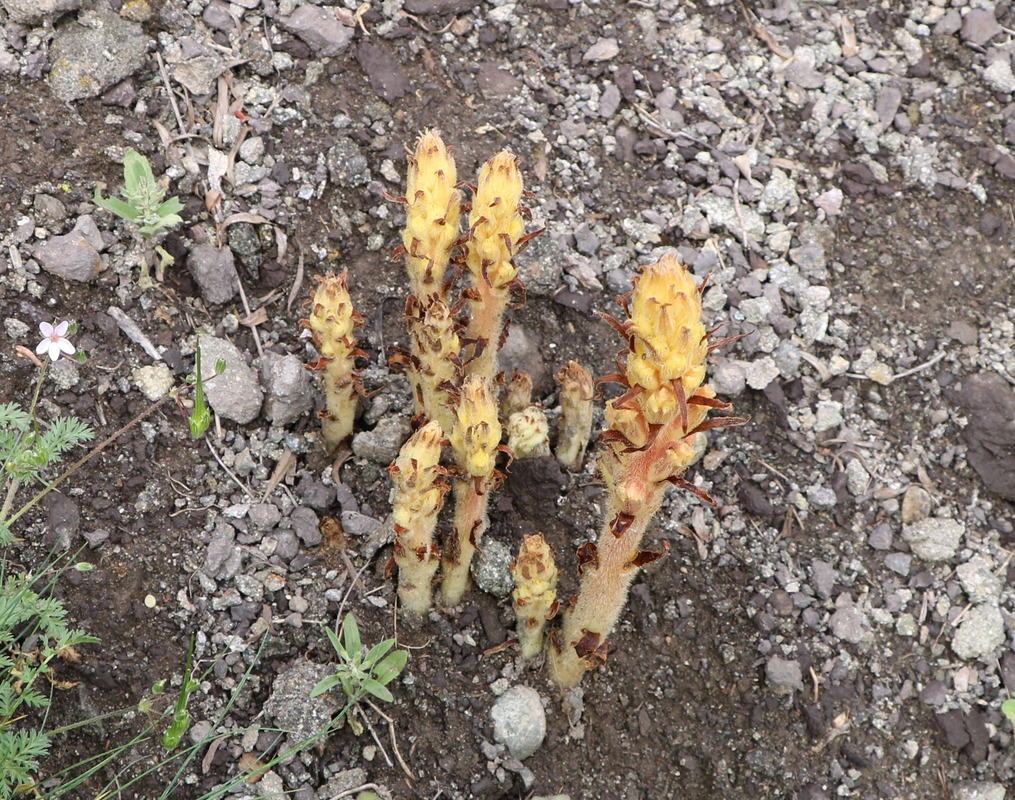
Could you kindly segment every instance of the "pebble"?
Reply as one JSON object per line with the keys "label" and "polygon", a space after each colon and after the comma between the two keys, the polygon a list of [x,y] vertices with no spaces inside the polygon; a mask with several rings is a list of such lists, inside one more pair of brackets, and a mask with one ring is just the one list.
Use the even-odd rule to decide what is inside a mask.
{"label": "pebble", "polygon": [[132,371],[132,377],[138,388],[149,401],[154,402],[166,395],[174,387],[175,379],[171,369],[163,363],[141,367]]}
{"label": "pebble", "polygon": [[290,354],[281,355],[268,351],[264,356],[261,367],[261,380],[265,390],[266,400],[264,410],[265,417],[274,425],[284,427],[292,424],[310,410],[313,404],[314,395],[311,389],[311,379],[307,370],[299,358]]}
{"label": "pebble", "polygon": [[884,563],[887,568],[904,577],[909,575],[913,556],[907,553],[893,552],[885,556]]}
{"label": "pebble", "polygon": [[929,516],[931,509],[931,498],[928,492],[919,485],[911,485],[904,494],[902,503],[901,514],[903,523],[908,525],[925,519]]}
{"label": "pebble", "polygon": [[227,246],[220,249],[211,244],[200,244],[192,247],[187,258],[187,268],[198,287],[206,304],[211,305],[218,305],[229,302],[238,292],[239,280],[232,251]]}
{"label": "pebble", "polygon": [[354,454],[358,457],[379,465],[386,466],[393,462],[398,455],[402,445],[411,434],[411,425],[407,418],[399,416],[386,416],[381,419],[373,430],[360,432],[353,436],[351,446]]}
{"label": "pebble", "polygon": [[838,429],[843,423],[843,406],[841,402],[829,400],[818,401],[816,409],[814,425],[814,430],[819,433],[831,430]]}
{"label": "pebble", "polygon": [[[202,374],[205,394],[210,405],[219,416],[243,424],[251,422],[256,418],[261,408],[263,393],[256,373],[247,363],[243,355],[230,341],[216,337],[203,335],[199,338],[202,351]],[[225,370],[216,376],[215,365],[219,359],[225,361]]]}
{"label": "pebble", "polygon": [[86,237],[80,231],[73,231],[65,235],[53,237],[44,243],[34,248],[33,254],[45,271],[60,278],[77,282],[90,282],[97,277],[102,267],[101,257]]}
{"label": "pebble", "polygon": [[231,558],[235,547],[235,532],[229,525],[218,525],[207,548],[203,568],[204,573],[211,577],[217,577]]}
{"label": "pebble", "polygon": [[299,37],[320,57],[334,57],[346,49],[353,39],[354,29],[340,21],[334,8],[305,4],[300,6],[287,16],[276,18],[281,25]]}
{"label": "pebble", "polygon": [[746,368],[745,376],[747,385],[754,389],[759,391],[763,390],[773,381],[779,377],[779,369],[772,357],[765,356],[749,363]]}
{"label": "pebble", "polygon": [[504,598],[514,589],[514,581],[510,572],[510,565],[513,560],[513,555],[509,547],[498,540],[491,539],[482,541],[482,547],[473,561],[471,567],[471,573],[477,588],[498,598]]}
{"label": "pebble", "polygon": [[379,520],[355,511],[343,511],[341,515],[341,520],[343,531],[349,535],[359,537],[368,536],[372,534],[380,528],[382,524]]}
{"label": "pebble", "polygon": [[852,604],[840,606],[831,616],[829,623],[832,634],[837,638],[852,644],[857,644],[872,640],[873,636],[866,616]]}
{"label": "pebble", "polygon": [[945,561],[954,557],[965,532],[964,526],[955,520],[941,517],[930,517],[902,527],[902,537],[909,545],[915,555],[926,561]]}
{"label": "pebble", "polygon": [[48,18],[54,18],[60,14],[80,8],[83,0],[3,0],[1,4],[7,12],[12,22],[30,26],[39,23]]}
{"label": "pebble", "polygon": [[858,497],[866,493],[871,481],[871,477],[860,459],[854,458],[846,462],[846,483],[847,489],[853,496]]}
{"label": "pebble", "polygon": [[985,45],[995,36],[1001,33],[1002,29],[996,18],[993,9],[973,9],[968,12],[962,20],[961,37],[964,42],[979,46]]}
{"label": "pebble", "polygon": [[264,704],[264,712],[275,724],[289,733],[292,742],[303,742],[326,728],[346,700],[344,693],[339,689],[311,698],[310,694],[315,685],[333,673],[334,665],[318,664],[298,658],[291,667],[279,673],[272,684],[271,692]]}
{"label": "pebble", "polygon": [[801,663],[797,660],[789,660],[773,655],[766,663],[766,677],[775,694],[784,694],[789,695],[804,689]]}
{"label": "pebble", "polygon": [[290,518],[294,534],[307,546],[315,546],[320,544],[322,540],[318,516],[311,508],[302,506],[294,509]]}
{"label": "pebble", "polygon": [[982,76],[985,82],[994,90],[1005,93],[1015,93],[1015,77],[1009,55],[1005,52],[1004,57],[996,60],[983,71]]}
{"label": "pebble", "polygon": [[545,713],[538,691],[526,686],[515,686],[502,694],[494,703],[490,712],[494,727],[494,739],[505,745],[513,757],[521,761],[535,753],[541,746],[546,734],[546,722]]}
{"label": "pebble", "polygon": [[989,557],[977,554],[968,561],[958,566],[956,572],[959,580],[969,600],[975,603],[982,603],[998,598],[1003,588],[1004,583],[1000,577],[994,573],[994,563]]}
{"label": "pebble", "polygon": [[1007,790],[1004,784],[985,781],[963,781],[955,784],[953,791],[954,800],[1005,800]]}
{"label": "pebble", "polygon": [[963,659],[981,659],[989,662],[994,652],[1005,640],[1005,628],[1004,619],[1000,611],[993,605],[982,604],[972,608],[961,622],[952,640],[951,646],[956,655]]}

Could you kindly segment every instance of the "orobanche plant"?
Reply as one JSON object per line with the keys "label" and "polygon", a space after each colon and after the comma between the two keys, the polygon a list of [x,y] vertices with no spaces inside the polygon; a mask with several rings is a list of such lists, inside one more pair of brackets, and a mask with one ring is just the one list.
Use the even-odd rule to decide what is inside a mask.
{"label": "orobanche plant", "polygon": [[[148,247],[159,237],[173,229],[183,221],[179,213],[183,208],[182,202],[175,196],[166,197],[166,189],[156,180],[149,162],[145,156],[132,149],[125,151],[123,165],[124,187],[121,191],[122,200],[115,197],[103,198],[100,185],[95,187],[93,202],[133,225],[136,233]],[[154,250],[159,259],[156,265],[156,277],[159,282],[163,280],[165,266],[171,266],[174,260],[161,246],[155,245]],[[151,284],[148,275],[149,253],[145,252],[142,264],[141,284]]]}

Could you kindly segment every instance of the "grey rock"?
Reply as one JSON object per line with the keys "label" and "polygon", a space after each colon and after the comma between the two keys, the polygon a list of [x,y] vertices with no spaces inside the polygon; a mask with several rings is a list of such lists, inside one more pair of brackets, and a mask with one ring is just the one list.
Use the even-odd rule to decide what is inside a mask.
{"label": "grey rock", "polygon": [[822,87],[824,83],[824,76],[815,68],[816,60],[814,50],[809,47],[798,47],[794,52],[793,57],[784,71],[785,77],[791,82],[805,89],[816,89]]}
{"label": "grey rock", "polygon": [[947,11],[936,24],[933,30],[934,35],[951,35],[959,32],[962,26],[962,18],[958,8],[954,8]]}
{"label": "grey rock", "polygon": [[771,302],[767,297],[762,296],[742,300],[739,305],[739,310],[744,316],[745,321],[753,325],[758,325],[767,322],[773,310]]}
{"label": "grey rock", "polygon": [[729,359],[718,360],[712,370],[710,382],[719,396],[725,398],[733,398],[739,396],[744,390],[746,386],[746,369],[744,363]]}
{"label": "grey rock", "polygon": [[622,97],[618,87],[612,83],[606,83],[599,101],[599,110],[600,116],[604,119],[609,119],[618,110]]}
{"label": "grey rock", "polygon": [[510,572],[510,565],[513,560],[513,555],[510,549],[503,543],[497,540],[485,540],[482,545],[482,549],[473,561],[471,567],[471,573],[477,588],[499,598],[504,598],[511,592],[514,586],[514,582]]}
{"label": "grey rock", "polygon": [[981,659],[987,661],[991,659],[994,652],[1005,640],[1005,628],[1004,619],[1000,611],[992,605],[983,604],[972,608],[960,624],[952,640],[951,648],[961,659]]}
{"label": "grey rock", "polygon": [[838,571],[833,568],[828,562],[816,558],[811,565],[812,581],[816,595],[822,599],[829,599],[835,584],[839,577]]}
{"label": "grey rock", "polygon": [[346,534],[359,537],[371,535],[381,527],[382,523],[376,519],[355,511],[343,511],[341,515],[341,521],[343,530]]}
{"label": "grey rock", "polygon": [[956,784],[953,790],[954,800],[1005,800],[1007,788],[1001,783],[982,781],[963,781]]}
{"label": "grey rock", "polygon": [[311,509],[306,507],[298,507],[292,512],[291,521],[294,533],[306,546],[315,546],[320,544],[322,540],[317,514]]}
{"label": "grey rock", "polygon": [[280,798],[286,795],[284,782],[281,776],[272,770],[270,770],[261,776],[255,785],[255,792],[257,797],[262,798]]}
{"label": "grey rock", "polygon": [[358,457],[366,459],[376,464],[388,465],[396,458],[402,445],[411,433],[411,426],[408,419],[398,416],[389,416],[381,419],[373,430],[360,432],[354,435],[351,445],[354,454]]}
{"label": "grey rock", "polygon": [[760,391],[765,389],[770,383],[779,377],[779,370],[774,361],[770,356],[765,356],[749,363],[746,367],[746,371],[745,375],[747,384],[750,388]]}
{"label": "grey rock", "polygon": [[870,483],[870,475],[862,463],[859,459],[854,458],[847,462],[845,471],[846,475],[846,483],[847,489],[854,497],[862,495],[866,492]]}
{"label": "grey rock", "polygon": [[140,367],[132,372],[132,377],[138,388],[149,401],[154,402],[166,395],[173,387],[175,383],[175,378],[170,368],[164,363]]}
{"label": "grey rock", "polygon": [[545,714],[538,691],[526,686],[514,686],[502,694],[495,702],[490,711],[494,726],[494,738],[506,746],[513,757],[521,761],[534,754],[542,744],[546,733],[546,721]]}
{"label": "grey rock", "polygon": [[265,355],[261,368],[261,379],[266,391],[265,416],[275,425],[283,427],[293,423],[307,412],[313,404],[313,394],[310,389],[311,381],[308,372],[299,358],[292,354],[281,355],[268,351]]}
{"label": "grey rock", "polygon": [[352,139],[343,136],[337,138],[334,144],[326,153],[326,162],[331,180],[335,185],[343,189],[364,185],[370,181],[370,174],[367,160],[356,143]]}
{"label": "grey rock", "polygon": [[226,71],[230,65],[225,58],[217,54],[201,54],[171,65],[172,77],[193,94],[200,96],[211,94],[215,88],[218,77]]}
{"label": "grey rock", "polygon": [[843,406],[841,402],[830,400],[823,400],[818,402],[815,415],[814,430],[819,433],[839,428],[843,423]]}
{"label": "grey rock", "polygon": [[235,530],[228,525],[222,524],[217,526],[211,540],[208,545],[206,552],[203,570],[209,577],[217,577],[229,560],[235,548]]}
{"label": "grey rock", "polygon": [[583,223],[578,226],[574,232],[576,243],[576,248],[580,254],[591,256],[595,254],[599,248],[600,244],[599,239],[591,229],[587,223]]}
{"label": "grey rock", "polygon": [[875,110],[881,123],[886,126],[890,125],[893,121],[901,103],[903,95],[901,88],[894,84],[889,84],[882,89],[876,102]]}
{"label": "grey rock", "polygon": [[277,506],[271,503],[256,503],[251,505],[248,511],[248,516],[255,529],[262,531],[268,531],[277,525],[281,518],[281,512]]}
{"label": "grey rock", "polygon": [[882,524],[875,527],[868,535],[868,544],[872,549],[879,550],[887,550],[892,547],[893,539],[891,527],[887,524]]}
{"label": "grey rock", "polygon": [[776,694],[792,694],[795,690],[803,691],[802,668],[800,662],[794,659],[789,661],[778,656],[773,656],[766,662],[766,677]]}
{"label": "grey rock", "polygon": [[45,542],[49,545],[55,545],[56,549],[63,551],[70,547],[74,537],[80,527],[80,510],[77,503],[70,497],[60,492],[53,492],[47,499],[47,513]]}
{"label": "grey rock", "polygon": [[977,554],[968,561],[958,566],[956,572],[961,585],[970,601],[976,603],[982,603],[998,598],[1003,588],[1003,582],[999,576],[994,573],[994,563],[990,558]]}
{"label": "grey rock", "polygon": [[336,797],[349,795],[351,791],[364,785],[368,779],[366,771],[361,768],[353,768],[336,773],[319,791],[318,796],[322,800],[326,800]]}
{"label": "grey rock", "polygon": [[80,282],[88,282],[96,278],[101,269],[101,257],[88,240],[81,232],[73,231],[67,234],[54,237],[34,248],[33,254],[45,271],[62,279]]}
{"label": "grey rock", "polygon": [[325,729],[344,703],[345,697],[341,690],[325,693],[311,699],[310,694],[315,685],[333,672],[333,668],[325,664],[316,664],[300,659],[291,667],[279,675],[275,680],[270,694],[264,705],[265,715],[281,728],[288,731],[293,742],[302,742]]}
{"label": "grey rock", "polygon": [[920,701],[928,705],[935,706],[942,706],[947,700],[947,689],[943,681],[939,680],[932,680],[920,691],[919,696]]}
{"label": "grey rock", "polygon": [[101,253],[106,249],[106,244],[103,240],[102,235],[93,217],[87,214],[81,216],[76,220],[73,230],[78,232],[85,237],[94,250]]}
{"label": "grey rock", "polygon": [[[202,375],[205,393],[211,407],[222,417],[243,424],[253,421],[260,411],[263,395],[256,373],[249,367],[240,351],[229,341],[215,337],[202,336],[200,340],[202,351]],[[226,368],[221,374],[215,375],[215,364],[220,359],[225,362]]]}
{"label": "grey rock", "polygon": [[290,531],[279,531],[275,536],[276,545],[274,554],[283,561],[288,562],[292,560],[299,552],[299,543],[294,533]]}
{"label": "grey rock", "polygon": [[59,27],[50,46],[50,59],[52,66],[48,79],[49,84],[55,96],[66,102],[97,96],[114,84],[128,77],[145,62],[151,39],[144,35],[141,25],[124,19],[100,6],[93,12],[87,13]]}
{"label": "grey rock", "polygon": [[33,203],[33,208],[41,215],[49,220],[57,222],[63,221],[67,215],[67,210],[65,205],[57,198],[47,194],[41,193],[35,196]]}
{"label": "grey rock", "polygon": [[603,37],[599,39],[588,48],[582,57],[582,61],[587,62],[597,62],[610,60],[619,54],[619,44],[616,38]]}
{"label": "grey rock", "polygon": [[201,292],[203,300],[210,305],[216,305],[228,302],[237,294],[239,282],[232,251],[228,248],[220,249],[211,244],[200,244],[191,248],[187,261],[187,268]]}
{"label": "grey rock", "polygon": [[884,563],[887,568],[903,577],[908,576],[910,572],[913,557],[910,553],[892,552],[885,556]]}
{"label": "grey rock", "polygon": [[963,525],[952,519],[937,517],[930,517],[908,525],[903,525],[902,537],[909,545],[915,555],[926,561],[943,561],[954,557],[965,532]]}
{"label": "grey rock", "polygon": [[307,4],[296,8],[290,16],[278,18],[278,23],[302,39],[319,57],[331,57],[339,54],[348,47],[353,38],[354,29],[340,22],[333,8],[316,6]]}
{"label": "grey rock", "polygon": [[53,18],[60,14],[80,8],[83,0],[2,0],[2,4],[12,21],[20,24],[31,25]]}
{"label": "grey rock", "polygon": [[832,633],[838,639],[854,644],[870,641],[873,637],[866,616],[854,606],[850,605],[841,605],[832,615],[829,621],[829,625]]}
{"label": "grey rock", "polygon": [[808,502],[813,509],[817,511],[828,511],[835,507],[837,500],[835,492],[831,487],[825,486],[813,486],[808,488],[807,493],[807,498]]}
{"label": "grey rock", "polygon": [[803,274],[818,279],[824,279],[827,275],[827,256],[824,246],[818,242],[809,242],[790,250],[789,255],[791,262],[797,266]]}
{"label": "grey rock", "polygon": [[1002,57],[995,60],[987,66],[983,73],[983,79],[993,89],[1000,92],[1011,93],[1015,92],[1015,76],[1008,53],[1004,53]]}
{"label": "grey rock", "polygon": [[963,19],[960,36],[962,41],[979,46],[983,46],[995,36],[1003,31],[996,18],[993,10],[983,9],[975,9],[968,12]]}

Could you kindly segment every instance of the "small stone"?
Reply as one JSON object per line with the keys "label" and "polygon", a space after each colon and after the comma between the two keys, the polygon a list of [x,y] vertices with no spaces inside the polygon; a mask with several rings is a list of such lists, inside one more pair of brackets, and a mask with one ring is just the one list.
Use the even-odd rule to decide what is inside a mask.
{"label": "small stone", "polygon": [[746,369],[743,362],[727,359],[723,359],[715,364],[711,372],[710,381],[718,396],[725,398],[733,398],[739,396],[744,390],[746,386]]}
{"label": "small stone", "polygon": [[834,612],[829,620],[829,624],[832,634],[839,639],[854,644],[871,640],[873,635],[869,628],[869,623],[865,615],[853,605],[843,605]]}
{"label": "small stone", "polygon": [[770,383],[778,378],[780,374],[778,367],[772,357],[765,356],[761,358],[749,363],[746,368],[746,377],[747,385],[756,390],[760,391],[765,389]]}
{"label": "small stone", "polygon": [[248,511],[248,517],[250,521],[257,530],[264,531],[270,530],[276,526],[281,519],[281,512],[277,506],[271,503],[256,503],[251,505]]}
{"label": "small stone", "polygon": [[982,603],[998,598],[1003,588],[1003,580],[994,573],[994,562],[988,557],[977,554],[968,561],[958,566],[956,572],[964,591],[971,602]]}
{"label": "small stone", "polygon": [[542,744],[546,733],[546,724],[545,713],[538,691],[526,686],[515,686],[503,693],[494,703],[490,713],[494,726],[494,739],[506,746],[513,757],[521,761],[534,754]]}
{"label": "small stone", "polygon": [[154,402],[165,396],[174,387],[175,379],[171,369],[164,363],[157,364],[141,367],[133,371],[132,377],[138,388],[149,401]]}
{"label": "small stone", "polygon": [[813,486],[808,488],[806,496],[809,504],[816,511],[828,511],[835,507],[837,500],[835,492],[831,487],[823,486]]}
{"label": "small stone", "polygon": [[952,650],[962,659],[977,659],[990,660],[994,652],[1005,640],[1005,632],[1004,619],[1000,611],[995,606],[983,604],[972,608],[960,624],[952,640]]}
{"label": "small stone", "polygon": [[325,664],[317,664],[299,658],[292,666],[277,676],[273,682],[270,695],[264,704],[264,713],[279,727],[287,731],[294,742],[303,742],[326,728],[345,702],[345,694],[338,690],[311,697],[311,692],[316,684],[333,673],[333,667]]}
{"label": "small stone", "polygon": [[858,497],[866,493],[871,482],[871,477],[861,461],[855,458],[847,462],[846,467],[846,483],[847,489],[853,496]]}
{"label": "small stone", "polygon": [[798,660],[788,660],[773,655],[766,664],[766,678],[776,694],[782,694],[789,695],[798,690],[803,691],[802,668]]}
{"label": "small stone", "polygon": [[343,511],[341,515],[341,522],[343,531],[348,535],[359,537],[371,535],[380,528],[382,523],[376,519],[354,511]]}
{"label": "small stone", "polygon": [[[210,336],[200,336],[202,352],[202,376],[205,394],[210,405],[220,416],[242,424],[249,423],[256,418],[261,408],[263,393],[256,374],[250,367],[238,349],[230,341]],[[225,361],[225,370],[220,374],[216,374],[215,367],[219,360]]]}
{"label": "small stone", "polygon": [[841,402],[829,400],[818,401],[815,415],[814,430],[818,433],[839,428],[843,423],[843,415],[842,417],[843,406]]}
{"label": "small stone", "polygon": [[482,545],[482,549],[473,561],[471,567],[471,573],[477,588],[499,598],[504,598],[514,589],[514,581],[510,572],[510,566],[513,560],[513,554],[507,546],[498,540],[485,540]]}
{"label": "small stone", "polygon": [[307,412],[313,404],[313,394],[310,389],[311,380],[308,372],[299,358],[292,354],[280,355],[269,351],[265,353],[261,368],[261,379],[266,391],[265,416],[276,426],[284,427],[293,423]]}
{"label": "small stone", "polygon": [[282,777],[277,773],[270,769],[269,771],[260,776],[255,786],[255,793],[258,798],[276,798],[285,796],[285,786]]}
{"label": "small stone", "polygon": [[749,298],[741,301],[738,308],[743,315],[746,322],[755,325],[761,324],[767,322],[772,312],[772,305],[767,297],[762,296],[755,298]]}
{"label": "small stone", "polygon": [[963,781],[956,784],[953,789],[954,800],[1005,800],[1007,790],[1004,784],[984,781]]}
{"label": "small stone", "polygon": [[610,60],[619,54],[619,46],[617,38],[600,38],[591,46],[586,51],[582,57],[582,61],[587,62],[598,62]]}
{"label": "small stone", "polygon": [[317,514],[310,508],[301,506],[292,511],[291,520],[294,533],[306,546],[315,546],[320,544],[322,540]]}
{"label": "small stone", "polygon": [[401,447],[411,433],[411,426],[409,420],[401,416],[386,416],[379,421],[373,430],[360,432],[354,435],[351,445],[353,452],[356,456],[380,465],[386,466],[393,462],[398,455]]}
{"label": "small stone", "polygon": [[903,524],[912,524],[928,517],[931,510],[931,498],[928,492],[920,486],[912,485],[906,490],[903,499],[901,512]]}
{"label": "small stone", "polygon": [[893,537],[891,528],[888,524],[884,523],[875,527],[868,536],[868,543],[871,548],[877,550],[887,550],[892,547]]}
{"label": "small stone", "polygon": [[0,4],[4,7],[13,22],[26,25],[33,25],[47,19],[54,19],[59,15],[69,11],[76,10],[82,6],[82,0],[3,0]]}
{"label": "small stone", "polygon": [[228,525],[220,524],[216,529],[206,551],[203,571],[210,577],[216,577],[229,560],[235,548],[235,531]]}
{"label": "small stone", "polygon": [[210,305],[216,305],[228,302],[236,295],[239,285],[239,280],[232,251],[226,247],[220,249],[211,244],[201,244],[191,248],[187,261],[187,268],[201,292],[203,300]]}
{"label": "small stone", "polygon": [[939,680],[932,680],[920,691],[919,696],[920,701],[931,706],[942,706],[947,700],[947,689],[943,681]]}
{"label": "small stone", "polygon": [[34,249],[34,256],[46,272],[64,279],[79,282],[88,282],[96,278],[102,267],[100,255],[81,232],[73,231],[65,235],[53,237]]}
{"label": "small stone", "polygon": [[370,180],[369,162],[356,142],[349,137],[339,136],[325,155],[325,160],[332,182],[346,190],[353,187],[364,185]]}
{"label": "small stone", "polygon": [[877,362],[866,369],[864,374],[871,380],[880,385],[886,386],[892,383],[894,379],[894,375],[890,367],[882,362]]}
{"label": "small stone", "polygon": [[332,57],[337,55],[348,47],[354,37],[354,29],[340,22],[333,8],[306,4],[298,7],[289,16],[277,18],[280,24],[299,37],[320,57]]}
{"label": "small stone", "polygon": [[962,41],[979,46],[983,46],[995,36],[1003,31],[996,18],[993,10],[983,9],[975,9],[968,12],[963,19],[960,36]]}
{"label": "small stone", "polygon": [[983,80],[995,90],[1004,93],[1015,93],[1015,75],[1013,71],[1010,57],[1006,51],[1002,57],[995,60],[983,71]]}
{"label": "small stone", "polygon": [[907,553],[893,552],[885,556],[884,562],[886,567],[897,574],[904,577],[909,575],[913,556]]}
{"label": "small stone", "polygon": [[816,558],[811,564],[812,580],[816,595],[822,599],[829,599],[836,583],[839,578],[838,572],[827,562]]}
{"label": "small stone", "polygon": [[909,545],[916,556],[927,561],[944,561],[954,557],[965,532],[964,527],[956,520],[940,517],[930,517],[902,527],[902,537]]}

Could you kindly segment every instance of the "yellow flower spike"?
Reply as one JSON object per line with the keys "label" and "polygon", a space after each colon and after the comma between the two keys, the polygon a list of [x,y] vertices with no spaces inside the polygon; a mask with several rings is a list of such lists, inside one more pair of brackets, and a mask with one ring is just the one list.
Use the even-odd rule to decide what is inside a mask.
{"label": "yellow flower spike", "polygon": [[356,357],[364,355],[357,347],[357,342],[353,334],[354,328],[362,323],[361,317],[354,311],[347,287],[347,272],[340,275],[330,275],[316,278],[318,285],[311,302],[311,313],[309,318],[300,322],[314,333],[314,341],[321,356],[310,368],[324,373],[323,378],[326,402],[325,407],[320,413],[323,438],[328,451],[333,453],[352,431],[359,388],[354,370]]}
{"label": "yellow flower spike", "polygon": [[439,564],[439,553],[433,542],[433,535],[448,487],[444,477],[446,470],[439,464],[445,437],[438,422],[430,421],[414,433],[404,444],[398,456],[389,468],[393,485],[392,496],[392,512],[396,537],[394,560],[398,570],[398,593],[401,605],[416,614],[424,614],[432,607],[432,583]]}
{"label": "yellow flower spike", "polygon": [[591,373],[577,362],[572,360],[559,370],[555,377],[560,388],[559,401],[561,411],[555,455],[562,467],[573,471],[580,471],[587,446],[591,435],[593,412],[594,383]]}
{"label": "yellow flower spike", "polygon": [[412,333],[411,354],[408,371],[413,387],[415,414],[423,413],[428,419],[437,420],[444,430],[451,430],[454,424],[453,397],[460,379],[460,343],[450,309],[437,295],[432,295],[422,303],[411,295],[407,307],[408,324]]}
{"label": "yellow flower spike", "polygon": [[511,415],[507,424],[508,440],[508,446],[516,460],[541,457],[550,455],[548,436],[549,428],[545,413],[537,406],[531,405],[526,408]]}
{"label": "yellow flower spike", "polygon": [[521,201],[523,186],[517,158],[508,151],[501,151],[482,167],[469,218],[470,233],[467,239],[465,262],[471,277],[471,285],[467,295],[469,299],[469,321],[465,338],[471,343],[465,361],[467,372],[493,379],[497,373],[497,361],[504,316],[518,272],[513,260],[518,247],[525,237]]}
{"label": "yellow flower spike", "polygon": [[468,584],[469,570],[474,553],[488,524],[486,512],[490,494],[499,476],[495,468],[502,432],[491,382],[478,376],[468,376],[463,383],[455,413],[457,417],[449,438],[459,473],[453,484],[455,503],[454,529],[444,548],[442,561],[443,573],[442,596],[447,605],[459,604]]}
{"label": "yellow flower spike", "polygon": [[517,622],[517,630],[522,658],[529,660],[539,655],[543,648],[543,634],[546,621],[557,608],[556,593],[558,574],[552,552],[541,534],[524,536],[517,558],[510,568],[515,584],[512,596]]}
{"label": "yellow flower spike", "polygon": [[415,151],[409,162],[406,197],[407,221],[402,237],[412,294],[421,298],[437,291],[443,297],[444,280],[452,249],[458,238],[461,196],[455,185],[457,181],[456,166],[437,130],[423,131],[418,140]]}
{"label": "yellow flower spike", "polygon": [[716,400],[711,386],[703,385],[708,347],[697,286],[686,268],[674,256],[665,256],[645,270],[632,294],[628,321],[612,323],[628,340],[630,347],[623,374],[609,377],[625,386],[626,392],[606,405],[607,429],[600,440],[606,445],[598,466],[606,488],[607,510],[597,543],[584,545],[578,552],[583,571],[577,602],[566,612],[550,652],[551,677],[563,688],[576,686],[585,672],[606,660],[606,642],[625,606],[629,587],[638,569],[661,555],[640,550],[642,538],[654,513],[659,509],[669,482],[687,489],[709,503],[713,500],[682,478],[683,473],[703,452],[702,436],[709,428],[741,424],[747,420],[730,417],[707,420],[710,409],[729,410],[729,406]]}

